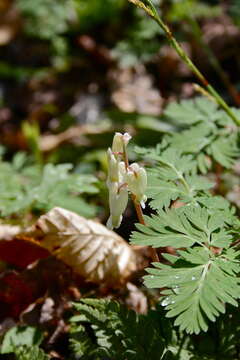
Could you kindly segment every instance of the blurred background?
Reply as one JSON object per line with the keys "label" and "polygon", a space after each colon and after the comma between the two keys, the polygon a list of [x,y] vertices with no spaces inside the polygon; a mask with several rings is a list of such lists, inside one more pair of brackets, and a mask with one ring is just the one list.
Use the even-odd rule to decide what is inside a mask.
{"label": "blurred background", "polygon": [[[129,131],[134,137],[129,147],[131,161],[137,156],[133,151],[133,145],[152,146],[161,141],[161,136],[175,127],[162,112],[165,106],[175,100],[191,98],[200,95],[193,85],[196,80],[167,42],[163,34],[156,24],[141,11],[125,0],[0,0],[0,129],[1,133],[0,198],[0,210],[3,217],[19,218],[21,213],[21,221],[29,221],[29,215],[38,214],[56,205],[63,206],[87,217],[98,217],[104,222],[108,215],[105,181],[106,177],[106,148],[110,146],[114,131]],[[191,58],[230,105],[239,106],[240,102],[240,4],[239,0],[153,0],[162,16],[169,25],[178,40]]]}

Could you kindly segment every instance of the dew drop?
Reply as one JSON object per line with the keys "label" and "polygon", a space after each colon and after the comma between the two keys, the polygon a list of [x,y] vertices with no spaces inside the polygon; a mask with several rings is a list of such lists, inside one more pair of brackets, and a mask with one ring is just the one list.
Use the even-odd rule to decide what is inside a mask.
{"label": "dew drop", "polygon": [[150,278],[153,279],[155,277],[152,275],[150,275]]}
{"label": "dew drop", "polygon": [[179,279],[180,278],[179,275],[175,275],[175,279]]}
{"label": "dew drop", "polygon": [[172,299],[171,304],[174,304],[176,302],[173,300]]}
{"label": "dew drop", "polygon": [[196,277],[194,276],[193,275],[191,279],[192,281],[196,280]]}
{"label": "dew drop", "polygon": [[162,306],[166,306],[170,304],[170,300],[169,297],[166,297],[161,303]]}

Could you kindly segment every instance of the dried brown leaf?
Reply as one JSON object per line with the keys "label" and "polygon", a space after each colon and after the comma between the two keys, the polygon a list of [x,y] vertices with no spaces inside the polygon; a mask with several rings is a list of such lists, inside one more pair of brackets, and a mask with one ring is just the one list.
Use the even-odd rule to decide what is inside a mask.
{"label": "dried brown leaf", "polygon": [[16,225],[0,224],[0,240],[12,240],[16,235],[20,233],[21,229],[21,227]]}
{"label": "dried brown leaf", "polygon": [[130,275],[136,268],[136,259],[134,251],[131,248],[119,235],[109,230],[103,225],[87,219],[63,208],[56,207],[43,216],[41,216],[37,222],[28,232],[29,235],[40,241],[41,245],[47,249],[72,268],[77,273],[89,282],[100,283],[104,282],[108,285],[118,283],[122,281]]}

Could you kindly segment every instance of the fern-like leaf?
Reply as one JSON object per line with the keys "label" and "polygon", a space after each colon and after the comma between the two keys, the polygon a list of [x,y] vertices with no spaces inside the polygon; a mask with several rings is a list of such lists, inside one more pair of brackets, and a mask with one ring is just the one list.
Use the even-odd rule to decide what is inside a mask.
{"label": "fern-like leaf", "polygon": [[240,268],[238,259],[239,253],[230,249],[219,256],[212,256],[211,252],[204,248],[197,247],[183,251],[179,251],[180,257],[170,256],[165,257],[173,264],[169,265],[158,263],[154,263],[156,268],[147,270],[151,275],[145,276],[145,284],[151,288],[168,288],[162,292],[165,296],[161,304],[166,308],[168,317],[176,317],[175,324],[180,326],[180,330],[185,330],[189,333],[194,333],[198,334],[201,330],[206,331],[208,328],[208,320],[214,321],[219,314],[225,312],[225,303],[229,303],[235,306],[239,305],[236,300],[240,295],[240,282],[236,275],[239,273]]}
{"label": "fern-like leaf", "polygon": [[81,175],[70,172],[72,168],[72,164],[61,164],[57,165],[49,164],[45,165],[42,171],[38,166],[25,166],[26,159],[23,153],[18,153],[13,159],[12,163],[4,162],[0,162],[0,211],[2,216],[6,216],[17,213],[32,210],[43,210],[47,211],[57,205],[77,212],[84,216],[90,217],[96,214],[96,207],[86,202],[83,198],[79,196],[85,193],[93,194],[99,191],[95,186],[96,178],[91,175]]}
{"label": "fern-like leaf", "polygon": [[169,143],[179,151],[186,154],[191,154],[198,153],[204,149],[207,145],[211,143],[212,139],[212,133],[213,125],[210,123],[201,122],[201,123],[190,127],[192,128],[179,132],[181,133],[172,133],[168,138]]}
{"label": "fern-like leaf", "polygon": [[182,174],[180,178],[181,181],[170,181],[162,180],[163,174],[162,176],[161,168],[157,167],[148,171],[148,183],[147,194],[148,198],[152,199],[149,204],[154,209],[160,209],[164,207],[169,207],[171,202],[178,199],[186,203],[196,203],[195,197],[198,195],[203,194],[214,185],[205,178],[201,176],[193,175],[186,176],[185,179]]}
{"label": "fern-like leaf", "polygon": [[[79,303],[75,303],[75,307],[81,314],[73,317],[72,321],[76,324],[80,324],[80,329],[74,325],[72,332],[71,343],[74,351],[80,348],[80,354],[85,355],[87,359],[120,359],[118,360],[133,359],[143,360],[150,359],[162,359],[164,348],[164,339],[162,338],[157,316],[149,316],[139,315],[132,311],[117,303],[106,300],[84,299]],[[83,323],[90,324],[96,338],[96,342],[88,340],[87,330],[85,330],[85,339]],[[78,337],[74,336],[78,333]]]}
{"label": "fern-like leaf", "polygon": [[183,124],[190,125],[195,124],[201,121],[209,122],[210,121],[215,121],[219,117],[217,108],[218,108],[216,104],[203,97],[200,97],[193,100],[183,100],[179,103],[174,102],[169,104],[164,111],[164,115],[181,125]]}
{"label": "fern-like leaf", "polygon": [[229,168],[234,164],[234,162],[239,155],[239,150],[237,144],[238,138],[237,134],[232,134],[231,136],[225,137],[220,137],[213,142],[212,143],[208,148],[207,150],[208,154],[212,156],[215,160],[217,162],[224,166],[224,167]]}
{"label": "fern-like leaf", "polygon": [[148,245],[156,248],[170,246],[177,248],[186,247],[190,247],[195,244],[199,244],[203,246],[207,244],[210,246],[222,247],[229,246],[232,240],[232,236],[224,229],[224,211],[219,211],[213,214],[209,214],[206,209],[199,206],[187,206],[178,209],[164,210],[166,211],[160,210],[158,215],[152,215],[151,217],[145,216],[145,225],[139,224],[135,225],[140,232],[132,232],[131,243],[139,245]]}

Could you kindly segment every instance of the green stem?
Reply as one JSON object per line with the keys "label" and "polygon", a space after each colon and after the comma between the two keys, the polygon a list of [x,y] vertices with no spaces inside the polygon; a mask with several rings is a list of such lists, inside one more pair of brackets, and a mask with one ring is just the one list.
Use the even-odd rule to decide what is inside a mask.
{"label": "green stem", "polygon": [[182,175],[179,179],[179,180],[183,185],[189,194],[191,193],[191,190],[188,184],[183,176]]}
{"label": "green stem", "polygon": [[[137,216],[138,220],[140,224],[145,225],[145,221],[143,215],[142,209],[140,204],[136,200],[136,198],[134,194],[131,194],[131,198],[133,202]],[[125,144],[123,144],[123,158],[125,165],[126,171],[128,170],[129,164],[128,156]],[[149,247],[152,260],[155,262],[160,262],[157,251],[155,248]]]}
{"label": "green stem", "polygon": [[156,9],[150,0],[127,0],[130,2],[141,8],[151,17],[157,22],[160,27],[164,32],[168,40],[171,45],[176,51],[180,57],[184,62],[191,70],[199,80],[204,87],[208,90],[210,94],[214,97],[216,101],[223,109],[232,119],[237,125],[240,125],[240,119],[233,113],[231,109],[224,100],[213,87],[212,87],[204,76],[195,65],[188,56],[181,46],[174,37],[170,29],[163,21],[160,17]]}
{"label": "green stem", "polygon": [[180,345],[178,351],[176,355],[176,358],[179,359],[184,345],[187,338],[187,334],[184,334],[181,340]]}

